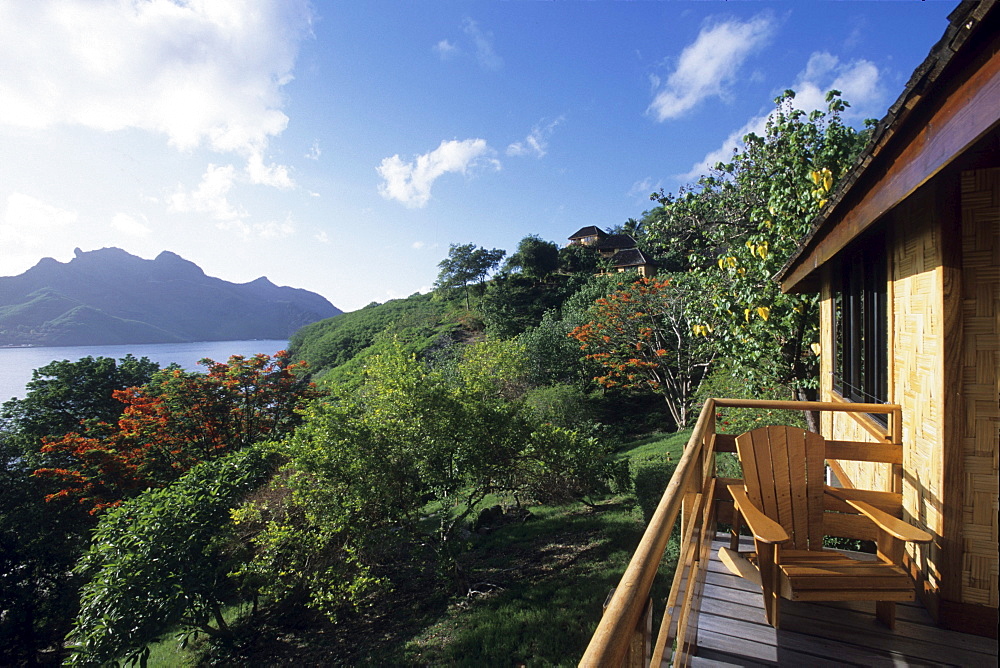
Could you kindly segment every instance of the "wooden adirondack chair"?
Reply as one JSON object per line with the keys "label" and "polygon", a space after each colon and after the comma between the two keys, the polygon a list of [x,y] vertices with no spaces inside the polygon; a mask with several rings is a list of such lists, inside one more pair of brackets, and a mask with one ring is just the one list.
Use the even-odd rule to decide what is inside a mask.
{"label": "wooden adirondack chair", "polygon": [[[929,534],[870,504],[852,497],[853,490],[833,488],[825,484],[825,439],[820,435],[791,427],[764,427],[743,434],[736,439],[738,454],[744,471],[744,484],[728,486],[734,501],[734,533],[731,547],[720,549],[720,558],[733,572],[760,583],[763,591],[767,621],[775,628],[779,627],[779,596],[791,600],[814,601],[875,600],[877,618],[890,628],[894,626],[896,601],[914,600],[914,583],[902,566],[904,541],[927,542],[932,538]],[[823,549],[824,517],[831,496],[838,500],[833,503],[866,516],[877,528],[878,561],[861,561],[839,551]],[[753,534],[756,552],[738,553],[738,536],[743,519]]]}

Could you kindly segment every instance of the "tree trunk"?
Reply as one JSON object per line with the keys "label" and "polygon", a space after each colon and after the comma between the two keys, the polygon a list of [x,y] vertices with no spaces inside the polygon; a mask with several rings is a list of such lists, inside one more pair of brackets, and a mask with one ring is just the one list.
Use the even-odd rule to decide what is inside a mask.
{"label": "tree trunk", "polygon": [[[819,411],[803,411],[808,431],[815,433],[819,433],[820,428]],[[818,397],[818,393],[816,389],[802,388],[796,388],[795,393],[795,399],[799,401],[815,401]]]}

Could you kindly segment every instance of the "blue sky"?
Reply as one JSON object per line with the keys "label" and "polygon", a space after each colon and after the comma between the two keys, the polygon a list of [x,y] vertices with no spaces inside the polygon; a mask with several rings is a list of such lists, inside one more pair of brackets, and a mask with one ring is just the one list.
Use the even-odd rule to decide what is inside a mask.
{"label": "blue sky", "polygon": [[451,2],[255,0],[0,0],[0,276],[21,273],[45,256],[68,262],[77,246],[85,251],[113,245],[148,259],[167,249],[197,263],[210,275],[242,283],[266,274],[275,283],[314,290],[347,311],[430,288],[451,242],[512,249],[528,233],[559,242],[584,225],[614,226],[650,208],[649,193],[659,188],[674,191],[729,151],[746,131],[760,128],[778,93],[793,87],[803,108],[819,105],[827,88],[838,87],[852,104],[851,121],[882,116],[945,29],[955,2]]}

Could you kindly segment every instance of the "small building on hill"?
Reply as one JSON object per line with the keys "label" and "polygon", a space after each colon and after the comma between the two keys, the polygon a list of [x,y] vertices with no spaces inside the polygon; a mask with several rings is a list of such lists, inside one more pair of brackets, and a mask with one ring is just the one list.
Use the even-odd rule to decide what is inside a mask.
{"label": "small building on hill", "polygon": [[637,241],[629,234],[608,234],[596,226],[586,226],[569,237],[570,245],[582,245],[591,247],[597,250],[603,260],[607,260],[616,271],[621,272],[635,269],[641,276],[650,277],[655,273],[655,266],[652,260],[638,248]]}

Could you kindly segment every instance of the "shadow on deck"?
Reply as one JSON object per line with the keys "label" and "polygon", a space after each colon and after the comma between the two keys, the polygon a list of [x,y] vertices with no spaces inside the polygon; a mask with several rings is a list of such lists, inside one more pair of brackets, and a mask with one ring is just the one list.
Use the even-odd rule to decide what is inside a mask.
{"label": "shadow on deck", "polygon": [[997,666],[997,640],[942,629],[936,626],[927,612],[919,603],[898,603],[896,628],[891,630],[874,620],[874,602],[809,603],[782,601],[782,628],[777,631],[766,623],[760,587],[729,572],[716,556],[720,546],[728,546],[729,534],[718,534],[713,544],[698,612],[696,648],[691,659],[691,666],[774,666],[928,666]]}

